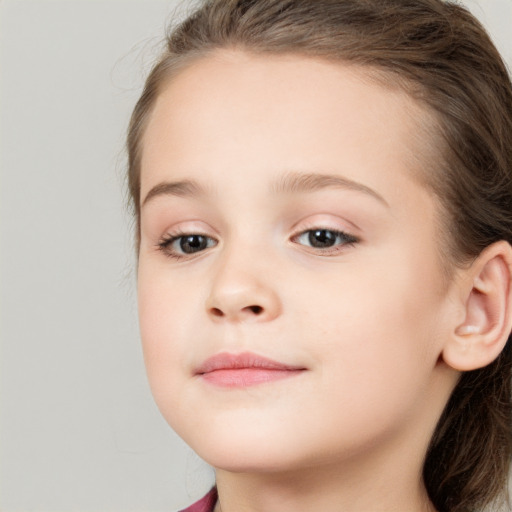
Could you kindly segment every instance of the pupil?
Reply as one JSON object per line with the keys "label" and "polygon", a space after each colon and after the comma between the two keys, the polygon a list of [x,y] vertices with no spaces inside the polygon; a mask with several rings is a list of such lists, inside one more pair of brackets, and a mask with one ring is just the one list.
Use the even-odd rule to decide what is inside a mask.
{"label": "pupil", "polygon": [[190,235],[181,238],[180,242],[180,246],[183,252],[188,254],[196,252],[205,249],[207,244],[206,237],[199,235]]}
{"label": "pupil", "polygon": [[336,234],[331,231],[327,230],[316,230],[309,233],[309,242],[312,247],[321,248],[330,247],[334,245],[336,241]]}

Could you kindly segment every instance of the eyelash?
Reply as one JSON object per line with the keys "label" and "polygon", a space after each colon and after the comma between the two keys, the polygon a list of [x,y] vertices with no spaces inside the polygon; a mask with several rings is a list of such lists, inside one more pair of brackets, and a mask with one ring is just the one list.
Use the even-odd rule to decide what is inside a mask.
{"label": "eyelash", "polygon": [[[202,233],[186,232],[167,233],[157,244],[157,250],[161,251],[168,257],[176,260],[180,260],[191,257],[204,251],[204,250],[215,246],[219,242],[211,237]],[[319,253],[323,256],[332,256],[339,253],[348,247],[352,247],[360,241],[357,237],[343,231],[339,230],[322,227],[314,227],[302,231],[291,237],[290,240],[295,243],[301,238],[309,234],[309,238],[313,232],[320,232],[329,233],[337,241],[341,239],[342,243],[338,243],[337,245],[323,248],[309,246],[304,244],[299,244],[305,247],[309,247],[312,252]],[[213,245],[208,245],[204,249],[188,254],[185,253],[181,254],[172,249],[173,244],[187,237],[192,237],[194,236],[201,237],[206,240],[207,245],[213,240]]]}
{"label": "eyelash", "polygon": [[[196,232],[176,232],[164,235],[157,245],[157,249],[165,254],[166,256],[176,260],[181,260],[185,258],[194,256],[195,253],[187,254],[182,254],[178,253],[172,249],[172,245],[176,242],[187,237],[197,236],[205,239],[208,241],[215,240],[209,236],[202,233]],[[200,250],[202,251],[197,251],[197,253],[203,252],[205,250]],[[216,239],[213,246],[217,245]],[[206,248],[213,247],[211,246]]]}
{"label": "eyelash", "polygon": [[319,251],[322,256],[333,256],[341,252],[347,248],[356,245],[360,240],[356,237],[343,231],[324,227],[312,227],[302,231],[296,235],[291,237],[291,241],[295,243],[301,238],[309,234],[309,239],[313,233],[318,232],[329,233],[334,238],[336,245],[322,248],[310,246],[304,244],[300,244],[308,248],[311,252],[315,252]]}

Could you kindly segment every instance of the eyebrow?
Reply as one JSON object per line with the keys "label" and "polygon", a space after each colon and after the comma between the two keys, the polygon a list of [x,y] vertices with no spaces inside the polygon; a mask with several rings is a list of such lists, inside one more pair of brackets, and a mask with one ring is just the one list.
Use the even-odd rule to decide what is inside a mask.
{"label": "eyebrow", "polygon": [[195,181],[187,179],[185,180],[174,182],[162,182],[150,189],[142,203],[141,208],[152,199],[158,196],[194,197],[206,194],[206,191],[200,184]]}
{"label": "eyebrow", "polygon": [[[271,192],[275,194],[298,193],[311,192],[328,188],[339,188],[352,190],[364,193],[373,197],[389,208],[388,202],[381,195],[371,188],[365,185],[347,178],[335,175],[327,174],[292,172],[288,172],[276,181],[271,187]],[[151,188],[142,202],[141,207],[145,205],[152,199],[159,196],[198,197],[207,193],[206,189],[196,181],[189,179],[173,182],[162,182]]]}
{"label": "eyebrow", "polygon": [[381,195],[371,188],[363,184],[341,176],[328,174],[290,172],[281,177],[274,185],[271,190],[275,193],[285,193],[310,192],[328,188],[339,188],[352,190],[364,193],[373,197],[389,208],[388,202]]}

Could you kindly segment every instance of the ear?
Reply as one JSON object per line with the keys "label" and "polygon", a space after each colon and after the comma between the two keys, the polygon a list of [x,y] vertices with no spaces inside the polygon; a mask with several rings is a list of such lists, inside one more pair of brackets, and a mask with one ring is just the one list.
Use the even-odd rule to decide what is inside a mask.
{"label": "ear", "polygon": [[512,288],[511,284],[512,266],[512,248],[505,240],[493,244],[485,249],[472,264],[469,268],[463,271],[464,277],[459,281],[461,305],[464,315],[464,321],[454,326],[452,334],[443,349],[442,356],[444,362],[453,368],[460,371],[469,371],[487,366],[497,358],[503,349],[511,332],[512,326]]}

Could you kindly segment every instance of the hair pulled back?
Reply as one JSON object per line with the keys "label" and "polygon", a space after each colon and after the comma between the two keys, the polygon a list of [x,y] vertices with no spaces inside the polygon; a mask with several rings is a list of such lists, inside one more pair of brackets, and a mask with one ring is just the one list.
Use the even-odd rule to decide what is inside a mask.
{"label": "hair pulled back", "polygon": [[[206,0],[183,22],[169,32],[165,51],[149,75],[143,93],[134,110],[128,132],[128,184],[137,224],[137,242],[140,235],[140,167],[144,131],[156,99],[168,81],[191,62],[216,50],[226,48],[271,55],[289,53],[358,65],[374,71],[388,83],[400,87],[428,108],[436,120],[430,131],[433,148],[431,162],[425,162],[423,178],[440,200],[443,212],[443,245],[447,247],[446,256],[453,265],[464,265],[472,261],[486,246],[503,239],[512,244],[512,86],[505,64],[483,28],[467,10],[458,4],[437,0]],[[467,512],[482,508],[505,497],[512,450],[512,342],[510,336],[507,345],[497,360],[485,368],[463,373],[438,423],[425,460],[423,477],[431,500],[439,512]]]}

